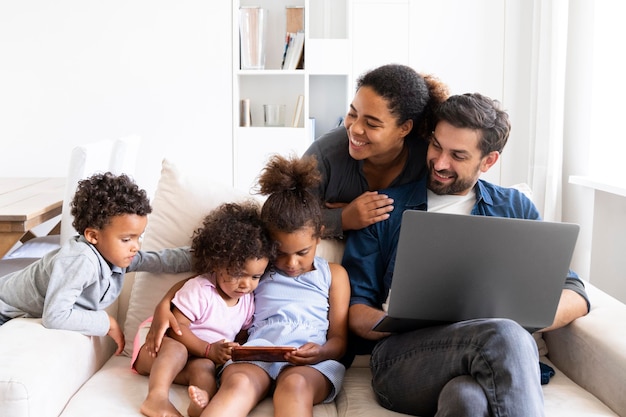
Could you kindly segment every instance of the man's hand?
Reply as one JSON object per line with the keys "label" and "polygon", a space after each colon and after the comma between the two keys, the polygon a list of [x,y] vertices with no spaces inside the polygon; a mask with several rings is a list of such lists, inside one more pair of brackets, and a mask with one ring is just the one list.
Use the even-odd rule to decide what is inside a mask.
{"label": "man's hand", "polygon": [[372,329],[376,323],[386,315],[384,311],[376,309],[364,304],[353,304],[349,309],[349,327],[352,332],[365,339],[372,340],[379,340],[390,335],[392,333],[372,331]]}
{"label": "man's hand", "polygon": [[120,355],[124,349],[125,343],[125,339],[124,334],[118,323],[116,319],[109,315],[110,326],[107,335],[113,339],[117,345],[117,349],[115,353],[116,355]]}
{"label": "man's hand", "polygon": [[339,208],[343,208],[342,215],[342,226],[343,230],[358,230],[380,221],[385,220],[389,217],[388,213],[392,211],[394,207],[392,206],[393,200],[386,195],[368,191],[362,194],[349,203],[326,203],[326,207],[332,209]]}

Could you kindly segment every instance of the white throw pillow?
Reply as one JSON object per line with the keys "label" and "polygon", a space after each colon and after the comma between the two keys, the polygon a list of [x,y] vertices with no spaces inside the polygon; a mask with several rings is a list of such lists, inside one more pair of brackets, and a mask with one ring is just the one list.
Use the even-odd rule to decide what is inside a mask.
{"label": "white throw pillow", "polygon": [[[254,197],[206,177],[195,174],[185,174],[172,163],[163,159],[161,175],[152,204],[153,210],[148,219],[148,223],[142,245],[142,250],[159,250],[165,248],[191,245],[193,231],[202,226],[202,220],[208,212],[225,202],[243,201]],[[129,357],[132,353],[133,341],[139,324],[152,315],[156,305],[173,284],[192,275],[190,273],[172,274],[156,274],[144,272],[138,272],[133,283],[125,325],[126,345],[123,353]]]}

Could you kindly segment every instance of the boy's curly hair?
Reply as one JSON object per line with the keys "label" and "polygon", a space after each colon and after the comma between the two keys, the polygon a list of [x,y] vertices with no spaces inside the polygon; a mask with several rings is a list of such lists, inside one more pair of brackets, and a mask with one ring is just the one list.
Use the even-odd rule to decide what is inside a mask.
{"label": "boy's curly hair", "polygon": [[270,239],[266,228],[260,217],[259,205],[252,201],[238,203],[225,203],[213,210],[204,218],[202,226],[195,231],[192,240],[192,268],[195,273],[202,274],[209,273],[221,268],[225,268],[231,273],[236,273],[242,271],[247,260],[254,259],[273,259],[276,251],[275,245]]}
{"label": "boy's curly hair", "polygon": [[117,176],[109,172],[92,175],[88,178],[79,181],[76,192],[70,204],[71,214],[74,218],[72,225],[82,236],[86,228],[92,228],[101,229],[109,223],[112,217],[127,214],[133,214],[146,217],[152,210],[145,190],[139,188],[130,177],[124,174]]}

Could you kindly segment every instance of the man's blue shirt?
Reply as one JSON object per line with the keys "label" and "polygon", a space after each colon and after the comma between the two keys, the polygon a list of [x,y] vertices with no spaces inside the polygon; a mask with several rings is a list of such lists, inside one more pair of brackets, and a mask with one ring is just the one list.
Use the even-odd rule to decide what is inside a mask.
{"label": "man's blue shirt", "polygon": [[[387,297],[391,285],[403,211],[408,209],[417,210],[427,210],[427,196],[426,179],[381,191],[394,200],[394,208],[388,219],[374,224],[368,227],[348,234],[342,263],[348,273],[351,285],[351,304],[363,304],[380,309]],[[479,179],[474,188],[476,195],[476,203],[471,211],[471,215],[477,215],[541,220],[540,214],[530,199],[520,191],[516,189],[501,187]],[[589,308],[589,302],[581,280],[575,272],[569,271],[564,287],[574,290],[586,299]]]}

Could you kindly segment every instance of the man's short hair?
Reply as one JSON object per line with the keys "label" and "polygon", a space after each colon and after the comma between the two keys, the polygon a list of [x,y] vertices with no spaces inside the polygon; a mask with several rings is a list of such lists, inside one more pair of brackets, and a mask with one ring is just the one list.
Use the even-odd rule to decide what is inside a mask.
{"label": "man's short hair", "polygon": [[511,127],[509,116],[501,107],[501,103],[478,93],[468,93],[466,94],[450,96],[446,101],[440,104],[436,110],[435,114],[437,122],[441,121],[445,121],[458,128],[467,128],[481,131],[479,147],[483,156],[488,154],[493,151],[497,151],[501,153],[508,139]]}

